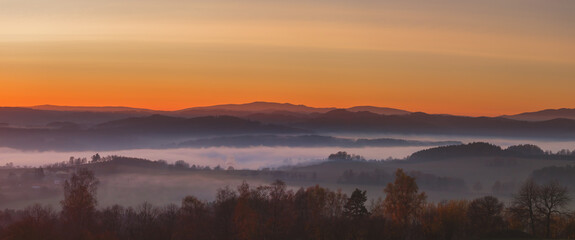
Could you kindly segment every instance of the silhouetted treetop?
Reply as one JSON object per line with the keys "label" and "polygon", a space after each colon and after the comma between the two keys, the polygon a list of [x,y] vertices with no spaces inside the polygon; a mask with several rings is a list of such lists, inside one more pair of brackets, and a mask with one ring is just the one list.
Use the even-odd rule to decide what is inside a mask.
{"label": "silhouetted treetop", "polygon": [[353,154],[348,154],[347,152],[343,151],[339,151],[339,152],[332,154],[329,155],[328,160],[333,161],[359,161],[366,160],[361,156]]}
{"label": "silhouetted treetop", "polygon": [[524,144],[522,145],[517,145],[508,147],[505,151],[511,154],[514,154],[528,156],[540,156],[545,154],[545,152],[539,147],[535,145],[529,144]]}
{"label": "silhouetted treetop", "polygon": [[366,207],[365,206],[365,202],[367,201],[366,190],[362,191],[356,188],[352,193],[352,194],[344,206],[344,215],[351,218],[358,218],[363,217],[368,215],[368,212]]}
{"label": "silhouetted treetop", "polygon": [[472,143],[459,145],[444,146],[423,150],[412,154],[409,158],[409,160],[436,160],[452,158],[459,157],[471,157],[494,156],[498,156],[503,155],[503,151],[501,147],[489,143],[481,142],[476,142]]}

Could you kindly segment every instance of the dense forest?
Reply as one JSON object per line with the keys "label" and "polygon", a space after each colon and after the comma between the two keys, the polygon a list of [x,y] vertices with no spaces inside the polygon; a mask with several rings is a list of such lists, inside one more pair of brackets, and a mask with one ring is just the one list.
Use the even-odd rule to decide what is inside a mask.
{"label": "dense forest", "polygon": [[233,189],[229,187],[219,189],[214,201],[205,202],[191,195],[182,199],[180,205],[155,206],[145,202],[135,207],[125,207],[117,205],[98,208],[97,193],[99,182],[93,171],[79,167],[62,183],[64,195],[58,211],[52,206],[36,204],[21,210],[0,210],[0,239],[211,239],[446,239],[543,237],[548,238],[575,238],[575,216],[565,208],[570,200],[568,189],[555,182],[540,184],[528,179],[515,195],[512,202],[506,206],[497,197],[487,196],[470,200],[452,200],[436,203],[428,202],[426,193],[420,191],[414,177],[408,175],[401,169],[396,170],[393,181],[383,188],[386,197],[368,202],[365,190],[356,189],[349,196],[340,190],[334,191],[318,185],[296,190],[288,190],[285,183],[278,180],[268,185],[252,186],[245,182]]}
{"label": "dense forest", "polygon": [[483,142],[476,142],[467,144],[441,146],[416,152],[409,157],[410,160],[425,160],[425,161],[459,157],[459,158],[466,157],[512,157],[535,158],[539,158],[544,157],[548,159],[575,159],[575,151],[571,151],[566,148],[555,153],[549,151],[545,151],[538,146],[530,144],[514,145],[504,149],[499,146]]}

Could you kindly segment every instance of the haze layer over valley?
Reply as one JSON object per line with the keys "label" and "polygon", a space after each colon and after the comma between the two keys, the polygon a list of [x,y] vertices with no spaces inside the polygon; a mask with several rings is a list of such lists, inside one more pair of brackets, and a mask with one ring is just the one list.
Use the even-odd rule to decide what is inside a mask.
{"label": "haze layer over valley", "polygon": [[[73,107],[45,105],[26,108],[0,108],[0,165],[8,164],[35,166],[65,160],[70,156],[88,157],[96,153],[107,155],[121,155],[173,162],[181,160],[213,167],[219,165],[254,169],[318,161],[333,152],[342,151],[352,152],[368,159],[402,159],[417,151],[430,147],[477,142],[489,142],[505,147],[521,144],[533,144],[554,152],[575,147],[575,119],[571,119],[569,114],[575,110],[565,109],[496,117],[472,117],[418,113],[397,109],[367,106],[353,107],[345,109],[308,107],[303,105],[282,104],[265,102],[189,108],[175,111],[161,111],[120,107]],[[534,115],[545,120],[533,121]]]}
{"label": "haze layer over valley", "polygon": [[[571,149],[575,149],[575,119],[561,118],[539,121],[515,119],[530,113],[522,114],[512,117],[472,117],[416,113],[395,109],[372,107],[355,107],[346,109],[314,108],[298,105],[256,102],[256,103],[195,108],[173,111],[159,111],[118,107],[72,107],[42,106],[27,108],[0,108],[0,118],[4,123],[0,128],[0,166],[3,166],[4,178],[13,182],[28,181],[29,172],[41,166],[49,177],[24,188],[21,193],[5,194],[6,206],[20,207],[40,199],[56,204],[62,178],[75,168],[84,166],[95,169],[102,179],[102,204],[112,204],[117,200],[129,205],[144,200],[159,204],[176,203],[189,191],[202,198],[212,199],[217,189],[229,185],[238,185],[244,180],[256,185],[269,183],[277,178],[286,181],[291,189],[319,184],[348,192],[356,188],[369,189],[369,199],[383,197],[381,190],[395,169],[402,168],[413,176],[434,201],[446,199],[471,198],[486,194],[492,194],[507,200],[523,181],[539,170],[551,166],[564,167],[572,163]],[[461,146],[453,155],[432,154],[424,155],[418,153],[444,146]],[[535,146],[535,155],[501,152],[497,149],[515,149],[515,146]],[[352,154],[353,158],[344,161],[331,159],[331,155],[342,152]],[[137,161],[129,163],[115,162],[119,157],[158,164],[143,165]],[[23,201],[18,196],[30,193],[41,197]],[[95,155],[107,158],[107,162],[91,162]],[[477,144],[476,142],[492,143],[497,146]],[[45,190],[35,192],[38,187]]]}

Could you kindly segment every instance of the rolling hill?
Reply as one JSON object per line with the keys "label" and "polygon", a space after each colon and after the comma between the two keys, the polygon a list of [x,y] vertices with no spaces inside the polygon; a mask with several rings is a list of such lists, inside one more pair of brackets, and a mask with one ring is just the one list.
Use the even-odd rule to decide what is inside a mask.
{"label": "rolling hill", "polygon": [[537,122],[522,121],[498,117],[493,118],[489,117],[467,117],[447,115],[433,115],[422,113],[413,113],[405,115],[382,115],[369,112],[352,112],[345,110],[333,110],[313,118],[304,120],[290,125],[291,126],[305,129],[316,132],[347,133],[385,133],[408,134],[429,134],[452,135],[485,136],[525,137],[536,138],[562,138],[571,139],[575,138],[575,120],[563,119],[559,119]]}
{"label": "rolling hill", "polygon": [[529,112],[513,115],[505,115],[501,117],[517,120],[532,121],[545,121],[562,118],[567,119],[575,120],[575,109],[563,108],[561,109],[548,109],[540,111],[534,112]]}

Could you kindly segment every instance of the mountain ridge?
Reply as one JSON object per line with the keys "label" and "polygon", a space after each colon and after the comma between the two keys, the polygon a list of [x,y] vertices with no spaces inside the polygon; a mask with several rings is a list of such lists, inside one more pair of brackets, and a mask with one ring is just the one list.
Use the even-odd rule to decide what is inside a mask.
{"label": "mountain ridge", "polygon": [[[26,107],[0,107],[0,110],[9,108],[22,110],[29,109],[48,111],[77,112],[101,112],[130,113],[137,112],[141,113],[158,114],[189,117],[213,115],[223,115],[238,116],[242,117],[258,113],[274,113],[281,112],[289,115],[298,114],[303,114],[326,113],[335,110],[341,109],[353,112],[369,112],[387,115],[405,115],[415,113],[410,111],[394,108],[365,105],[355,106],[346,108],[330,107],[312,107],[302,104],[283,103],[260,101],[236,104],[224,104],[192,107],[175,110],[157,110],[146,108],[141,108],[121,106],[76,106],[54,105],[49,104]],[[508,114],[490,117],[493,118],[499,117],[502,118],[526,121],[545,121],[559,118],[563,118],[575,120],[575,108],[560,108],[556,109],[546,109],[530,112],[524,112],[516,114]],[[457,116],[451,114],[428,114],[431,115],[442,115]]]}
{"label": "mountain ridge", "polygon": [[155,110],[143,108],[139,108],[120,106],[74,106],[54,105],[47,104],[43,105],[37,105],[24,108],[39,110],[57,111],[80,112],[129,112],[133,111],[144,112],[167,112],[165,111]]}
{"label": "mountain ridge", "polygon": [[164,110],[157,110],[145,108],[140,108],[120,106],[75,106],[53,105],[47,104],[20,108],[25,108],[39,110],[59,111],[82,112],[145,112],[180,115],[185,115],[186,112],[200,112],[213,113],[218,111],[223,112],[249,112],[253,113],[258,112],[285,112],[310,113],[323,113],[338,109],[345,109],[353,112],[364,111],[368,111],[380,114],[395,115],[411,113],[408,111],[394,108],[363,105],[346,108],[328,107],[311,107],[303,104],[281,103],[273,102],[258,101],[249,103],[233,104],[225,104],[191,107],[172,111]]}
{"label": "mountain ridge", "polygon": [[562,118],[567,119],[575,120],[575,108],[562,108],[558,109],[546,109],[538,111],[532,112],[526,112],[513,115],[504,115],[500,117],[502,117],[516,120],[533,121],[543,121]]}

